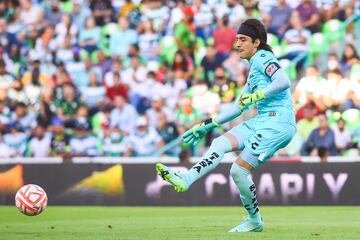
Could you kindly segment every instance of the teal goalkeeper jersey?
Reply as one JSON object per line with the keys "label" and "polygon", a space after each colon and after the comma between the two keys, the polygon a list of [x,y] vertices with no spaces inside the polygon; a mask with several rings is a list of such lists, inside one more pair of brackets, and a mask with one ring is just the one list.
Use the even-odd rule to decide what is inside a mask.
{"label": "teal goalkeeper jersey", "polygon": [[[247,81],[247,87],[246,91],[250,93],[254,92],[258,89],[264,89],[272,82],[271,78],[280,67],[280,65],[278,61],[271,51],[259,50],[255,54],[249,61],[251,65],[249,75]],[[295,126],[295,116],[293,106],[290,87],[286,89],[262,100],[256,103],[258,110],[259,115],[270,114],[277,114],[278,120],[282,122],[287,122]]]}

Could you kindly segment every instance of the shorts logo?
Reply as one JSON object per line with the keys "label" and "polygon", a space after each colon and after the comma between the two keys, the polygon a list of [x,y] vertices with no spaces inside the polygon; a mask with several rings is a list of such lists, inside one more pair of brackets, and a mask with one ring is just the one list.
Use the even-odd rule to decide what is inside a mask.
{"label": "shorts logo", "polygon": [[280,69],[279,63],[278,65],[276,62],[270,62],[266,68],[265,69],[265,73],[271,78],[275,72],[279,69]]}

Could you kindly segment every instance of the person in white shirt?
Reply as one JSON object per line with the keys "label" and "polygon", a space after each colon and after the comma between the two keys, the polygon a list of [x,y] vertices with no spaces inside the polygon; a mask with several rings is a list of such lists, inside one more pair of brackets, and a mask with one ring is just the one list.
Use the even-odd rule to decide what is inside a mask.
{"label": "person in white shirt", "polygon": [[74,156],[96,156],[100,155],[98,148],[98,140],[93,136],[89,133],[90,127],[90,126],[86,120],[87,119],[77,119],[75,122],[75,135],[71,138],[70,143],[71,154]]}
{"label": "person in white shirt", "polygon": [[138,114],[135,108],[131,104],[127,103],[124,97],[120,95],[119,95],[114,98],[114,104],[115,108],[111,111],[110,116],[110,126],[113,128],[118,128],[126,134],[130,134],[134,132],[135,126],[135,121]]}
{"label": "person in white shirt", "polygon": [[158,133],[154,127],[149,127],[148,121],[145,116],[140,116],[136,121],[136,129],[133,134],[129,136],[129,143],[130,147],[129,150],[132,156],[150,156],[153,154],[164,145],[164,143],[161,137]]}
{"label": "person in white shirt", "polygon": [[335,142],[337,150],[342,154],[345,150],[351,147],[352,143],[352,139],[350,131],[349,132],[346,126],[345,120],[341,118],[339,118],[336,125],[333,126],[332,129],[334,132],[335,138]]}
{"label": "person in white shirt", "polygon": [[40,157],[38,158],[44,157],[48,157],[50,153],[50,149],[51,137],[49,134],[47,134],[44,126],[38,125],[34,130],[34,135],[29,142],[26,154],[26,156],[31,157]]}
{"label": "person in white shirt", "polygon": [[[284,40],[287,45],[286,44],[285,51],[285,55],[280,58],[281,59],[285,58],[286,59],[292,60],[299,56],[301,54],[305,54],[308,50],[308,44],[310,40],[311,36],[311,34],[310,30],[304,28],[299,15],[297,12],[294,12],[291,17],[290,20],[290,29],[287,30],[284,35]],[[305,59],[302,59],[297,65],[298,69],[302,67],[303,64]]]}
{"label": "person in white shirt", "polygon": [[21,131],[21,124],[15,121],[9,124],[7,128],[9,129],[9,133],[4,134],[4,143],[10,147],[14,151],[16,156],[23,156],[25,152],[26,148],[26,144],[27,136],[24,132]]}

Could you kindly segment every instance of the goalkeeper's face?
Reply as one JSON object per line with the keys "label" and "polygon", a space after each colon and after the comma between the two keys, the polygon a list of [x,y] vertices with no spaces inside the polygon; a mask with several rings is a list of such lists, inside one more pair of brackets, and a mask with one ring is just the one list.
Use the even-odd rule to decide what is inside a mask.
{"label": "goalkeeper's face", "polygon": [[244,59],[250,59],[256,52],[259,45],[259,41],[257,38],[254,42],[253,39],[251,37],[241,34],[237,34],[236,36],[236,40],[234,46],[234,47],[238,52],[241,58]]}

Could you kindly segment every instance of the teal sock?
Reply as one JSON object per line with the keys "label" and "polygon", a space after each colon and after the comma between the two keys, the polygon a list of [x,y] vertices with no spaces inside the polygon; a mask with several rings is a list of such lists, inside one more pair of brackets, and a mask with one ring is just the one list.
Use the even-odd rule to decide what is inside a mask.
{"label": "teal sock", "polygon": [[246,169],[240,166],[236,163],[234,162],[232,165],[230,172],[233,179],[240,193],[240,197],[244,207],[246,210],[250,219],[255,219],[253,220],[261,219],[261,218],[258,207],[258,203],[256,197],[256,188],[254,183],[249,175],[250,174],[249,170]]}
{"label": "teal sock", "polygon": [[232,149],[231,143],[229,139],[223,136],[221,136],[215,139],[214,139],[210,147],[201,160],[196,163],[186,174],[184,174],[186,181],[189,185],[189,186],[194,182],[217,167],[223,157],[225,153],[231,151]]}

